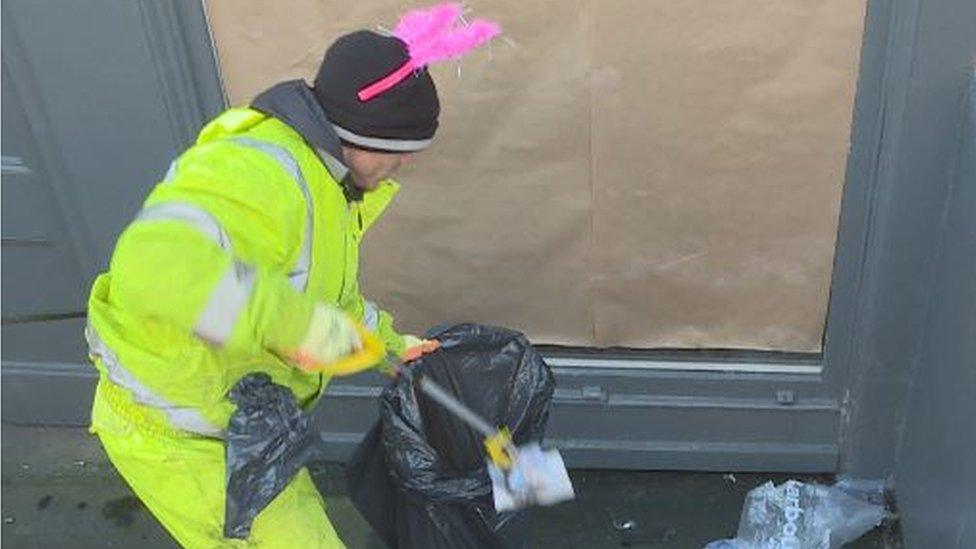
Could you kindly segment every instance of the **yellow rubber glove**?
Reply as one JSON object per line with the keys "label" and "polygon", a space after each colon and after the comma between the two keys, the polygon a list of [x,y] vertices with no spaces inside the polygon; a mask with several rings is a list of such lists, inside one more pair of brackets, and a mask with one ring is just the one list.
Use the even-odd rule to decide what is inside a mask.
{"label": "yellow rubber glove", "polygon": [[357,324],[345,313],[336,307],[319,302],[314,308],[307,332],[298,349],[290,356],[304,371],[315,371],[322,370],[324,366],[337,361],[360,350],[363,344]]}

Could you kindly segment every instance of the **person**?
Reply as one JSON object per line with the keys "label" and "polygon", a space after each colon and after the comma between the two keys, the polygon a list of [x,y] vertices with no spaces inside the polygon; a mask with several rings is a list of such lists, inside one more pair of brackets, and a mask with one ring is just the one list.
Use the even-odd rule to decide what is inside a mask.
{"label": "person", "polygon": [[[249,373],[265,372],[274,383],[287,387],[306,410],[322,395],[332,373],[349,373],[329,366],[362,353],[366,338],[379,339],[383,352],[404,356],[426,347],[421,339],[396,332],[392,316],[361,296],[357,277],[360,240],[398,192],[398,184],[389,179],[414,154],[429,146],[438,127],[439,101],[434,82],[423,66],[411,65],[407,44],[396,37],[361,30],[341,37],[329,47],[312,86],[301,80],[283,81],[257,96],[248,108],[231,108],[206,125],[193,146],[181,154],[146,199],[140,212],[119,237],[107,272],[96,278],[90,295],[87,337],[93,362],[100,373],[92,411],[92,428],[114,465],[139,498],[180,544],[191,547],[242,546],[336,547],[342,545],[326,514],[325,504],[305,469],[256,517],[247,541],[228,540],[223,535],[226,478],[224,434],[234,407],[226,395],[236,382]],[[378,80],[385,82],[364,101],[359,92]],[[410,68],[391,80],[389,75],[404,66]]]}

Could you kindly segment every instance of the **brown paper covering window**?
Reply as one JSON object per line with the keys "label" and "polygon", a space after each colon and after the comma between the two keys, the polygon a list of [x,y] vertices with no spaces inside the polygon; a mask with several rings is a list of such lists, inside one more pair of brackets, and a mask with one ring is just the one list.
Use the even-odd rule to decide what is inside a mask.
{"label": "brown paper covering window", "polygon": [[[826,311],[865,8],[864,0],[727,0],[720,2],[676,2],[669,0],[483,0],[473,5],[478,15],[498,19],[512,43],[500,41],[467,57],[460,68],[446,64],[432,69],[442,100],[441,128],[431,149],[418,155],[399,178],[405,188],[388,214],[368,235],[363,252],[364,292],[397,315],[399,328],[418,334],[433,324],[468,320],[524,330],[535,342],[585,346],[764,349],[819,352]],[[358,28],[392,27],[407,4],[391,1],[207,0],[207,6],[226,90],[233,105],[245,104],[259,91],[282,78],[312,77],[327,45],[338,35]]]}

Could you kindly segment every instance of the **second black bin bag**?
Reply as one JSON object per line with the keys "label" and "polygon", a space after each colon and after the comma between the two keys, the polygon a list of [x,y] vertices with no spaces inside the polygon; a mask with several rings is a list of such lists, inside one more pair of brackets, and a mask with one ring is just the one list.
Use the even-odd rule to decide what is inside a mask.
{"label": "second black bin bag", "polygon": [[384,390],[380,403],[380,417],[353,455],[346,469],[350,493],[355,505],[390,548],[510,548],[526,546],[528,533],[526,512],[495,513],[482,438],[414,387],[420,376],[428,376],[492,424],[510,428],[516,446],[543,438],[555,384],[549,368],[523,334],[502,328],[463,323],[429,334],[441,342],[441,349],[405,366],[414,372],[410,379],[401,375]]}

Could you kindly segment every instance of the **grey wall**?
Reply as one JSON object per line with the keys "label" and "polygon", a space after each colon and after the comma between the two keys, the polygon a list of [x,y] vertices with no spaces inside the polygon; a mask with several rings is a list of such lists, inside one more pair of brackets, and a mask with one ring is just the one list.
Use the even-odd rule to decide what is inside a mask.
{"label": "grey wall", "polygon": [[907,0],[903,2],[870,2],[851,148],[824,356],[826,375],[842,400],[841,472],[855,476],[878,477],[894,475],[907,547],[976,548],[976,407],[972,391],[976,388],[976,159],[974,129],[974,64],[976,54],[976,3],[970,0]]}
{"label": "grey wall", "polygon": [[903,2],[871,1],[854,122],[855,130],[844,199],[825,349],[826,374],[842,400],[841,469],[848,474],[879,478],[893,473],[913,376],[925,376],[930,365],[923,363],[924,335],[930,330],[928,311],[933,306],[944,212],[951,196],[960,133],[961,111],[976,50],[976,3],[971,0],[907,0]]}
{"label": "grey wall", "polygon": [[911,375],[909,404],[904,417],[904,429],[896,479],[905,537],[910,547],[969,548],[976,546],[976,382],[976,72],[970,78],[968,105],[962,111],[968,123],[963,130],[955,172],[939,225],[940,240],[935,261],[930,303],[925,314],[920,353]]}

